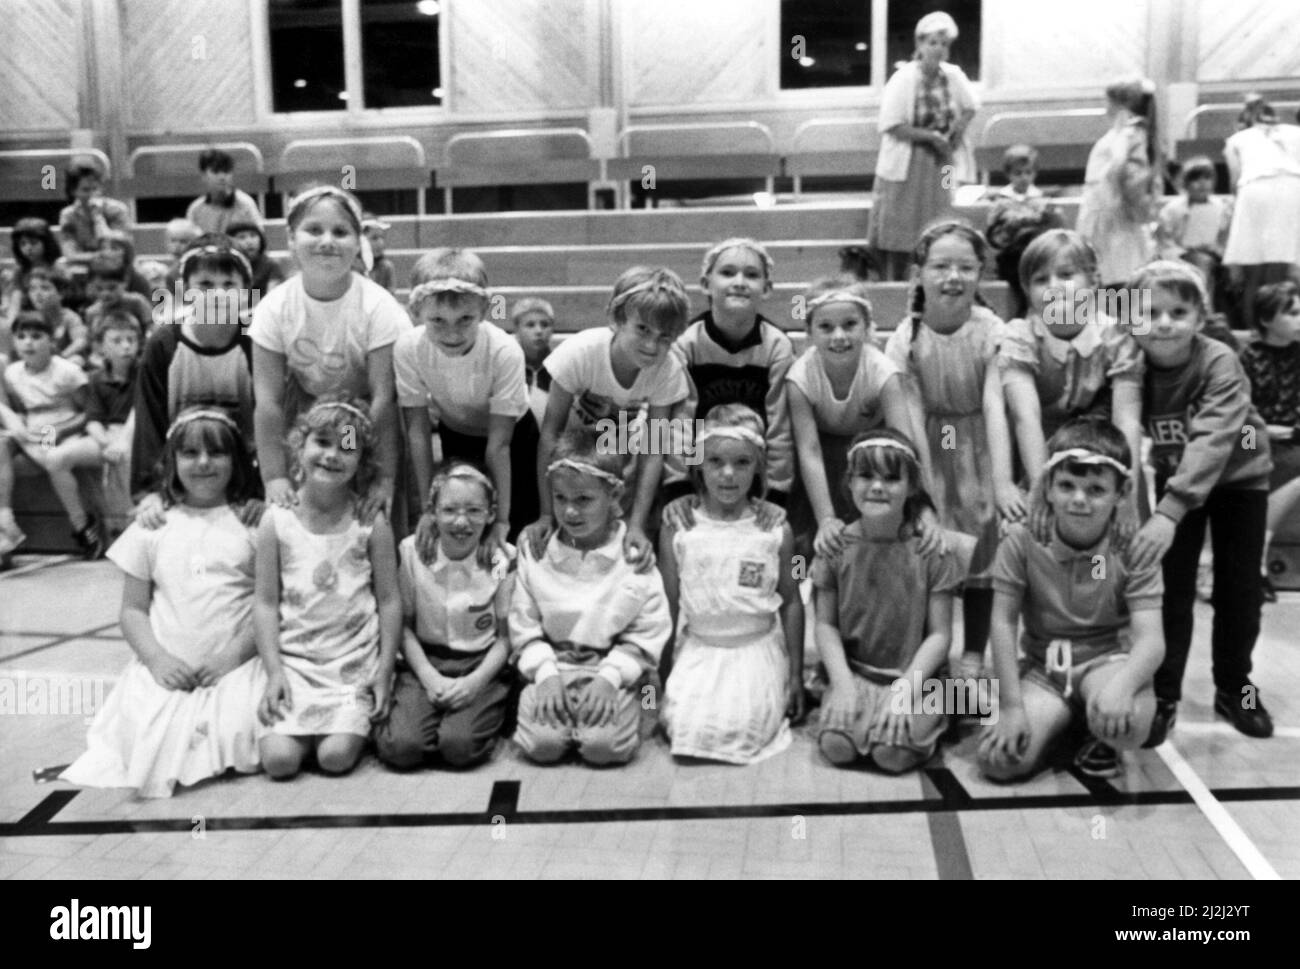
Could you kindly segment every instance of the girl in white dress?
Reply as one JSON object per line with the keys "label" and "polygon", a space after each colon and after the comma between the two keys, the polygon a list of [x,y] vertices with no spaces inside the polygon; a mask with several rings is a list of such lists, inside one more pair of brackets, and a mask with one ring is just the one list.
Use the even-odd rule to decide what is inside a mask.
{"label": "girl in white dress", "polygon": [[402,619],[392,532],[382,511],[367,525],[357,515],[378,468],[375,428],[366,412],[348,401],[317,402],[298,422],[288,441],[295,460],[292,475],[299,485],[292,507],[270,506],[258,533],[255,630],[268,681],[257,715],[271,729],[261,742],[261,758],[268,773],[277,780],[293,777],[311,752],[324,772],[335,774],[350,770],[359,758],[373,723],[387,719],[396,652],[401,637]]}
{"label": "girl in white dress", "polygon": [[704,461],[690,471],[701,499],[692,529],[680,531],[666,525],[660,535],[660,565],[677,632],[673,669],[666,683],[662,717],[675,754],[741,764],[756,762],[786,749],[791,739],[787,716],[797,722],[803,715],[802,677],[804,613],[793,566],[793,533],[788,523],[777,529],[761,529],[756,523],[754,502],[764,493],[764,424],[757,414],[741,404],[715,406],[704,421],[698,441]]}
{"label": "girl in white dress", "polygon": [[234,510],[247,502],[257,483],[256,472],[235,422],[219,409],[189,408],[180,414],[167,433],[163,454],[163,494],[169,504],[163,526],[152,530],[133,523],[107,553],[125,574],[120,624],[134,655],[90,729],[86,752],[61,775],[62,780],[90,787],[132,787],[143,797],[170,797],[176,784],[189,785],[232,769],[249,774],[258,770],[256,703],[266,679],[257,657],[252,625],[254,537]]}

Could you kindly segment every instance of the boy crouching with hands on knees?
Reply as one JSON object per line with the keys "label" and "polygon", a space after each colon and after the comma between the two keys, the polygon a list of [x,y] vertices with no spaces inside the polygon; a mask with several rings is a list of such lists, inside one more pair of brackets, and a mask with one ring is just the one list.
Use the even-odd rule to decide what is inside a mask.
{"label": "boy crouching with hands on knees", "polygon": [[[1013,524],[998,549],[993,571],[992,655],[1000,686],[999,716],[981,738],[978,755],[981,771],[994,781],[1027,779],[1042,766],[1049,747],[1078,714],[1085,714],[1090,737],[1074,760],[1083,773],[1103,778],[1121,773],[1118,749],[1138,749],[1148,735],[1155,709],[1153,677],[1164,655],[1161,609],[1163,588],[1159,564],[1135,568],[1130,551],[1113,547],[1112,523],[1129,485],[1130,454],[1124,436],[1103,419],[1084,417],[1064,425],[1049,442],[1041,495],[1051,512],[1051,533],[1046,545],[1036,542],[1024,524]],[[1016,629],[1022,615],[1025,623],[1020,645],[1024,654],[1017,669]]]}

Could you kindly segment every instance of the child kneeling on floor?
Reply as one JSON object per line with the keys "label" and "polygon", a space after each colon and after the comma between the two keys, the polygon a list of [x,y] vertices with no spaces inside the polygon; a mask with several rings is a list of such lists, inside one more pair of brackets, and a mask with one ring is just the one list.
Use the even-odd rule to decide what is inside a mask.
{"label": "child kneeling on floor", "polygon": [[584,762],[600,765],[631,761],[639,746],[643,695],[636,687],[657,664],[672,627],[662,580],[656,569],[640,573],[624,559],[623,546],[627,526],[619,519],[623,456],[597,449],[595,431],[577,425],[563,434],[546,469],[556,530],[537,557],[527,541],[520,544],[518,571],[509,617],[509,629],[516,664],[525,683],[519,702],[516,741],[528,758],[541,763],[556,763],[575,745]]}
{"label": "child kneeling on floor", "polygon": [[[1122,770],[1117,749],[1138,749],[1147,737],[1155,710],[1154,675],[1165,653],[1161,616],[1163,585],[1158,564],[1135,568],[1130,551],[1113,549],[1111,536],[1116,510],[1127,495],[1131,459],[1124,435],[1102,417],[1081,417],[1066,424],[1050,439],[1039,498],[1051,509],[1051,538],[1045,546],[1036,542],[1023,524],[1013,524],[999,547],[993,569],[995,603],[992,620],[992,654],[1000,686],[998,718],[982,736],[978,755],[981,772],[997,781],[1024,779],[1039,770],[1052,743],[1082,713],[1091,736],[1075,757],[1076,767],[1092,777],[1116,776]],[[1017,668],[1016,627],[1022,616],[1025,628],[1019,644],[1024,655]]]}

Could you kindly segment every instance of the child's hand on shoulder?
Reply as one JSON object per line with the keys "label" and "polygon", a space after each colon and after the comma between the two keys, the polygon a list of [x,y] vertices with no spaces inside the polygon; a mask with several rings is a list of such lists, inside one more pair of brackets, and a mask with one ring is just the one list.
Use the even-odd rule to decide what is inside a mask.
{"label": "child's hand on shoulder", "polygon": [[571,724],[572,716],[569,710],[567,698],[561,676],[557,674],[549,677],[535,685],[535,699],[537,716],[542,724],[557,727],[563,727]]}
{"label": "child's hand on shoulder", "polygon": [[141,500],[135,511],[135,521],[148,530],[154,530],[161,527],[166,521],[166,506],[161,495],[157,493],[150,493]]}
{"label": "child's hand on shoulder", "polygon": [[367,494],[359,503],[357,507],[357,517],[362,525],[371,525],[380,512],[384,513],[385,517],[391,517],[391,509],[393,498],[393,483],[391,479],[381,478],[372,483]]}
{"label": "child's hand on shoulder", "polygon": [[814,541],[814,552],[818,557],[831,558],[839,554],[843,546],[843,532],[845,528],[844,522],[836,517],[831,517],[824,520],[819,526]]}
{"label": "child's hand on shoulder", "polygon": [[694,511],[699,507],[700,499],[696,494],[682,496],[668,503],[661,512],[661,523],[664,528],[669,528],[675,531],[687,531],[694,527],[695,523]]}
{"label": "child's hand on shoulder", "polygon": [[933,509],[926,507],[921,512],[917,520],[918,551],[924,556],[935,555],[943,556],[947,554],[949,550],[946,538]]}
{"label": "child's hand on shoulder", "polygon": [[595,675],[588,681],[578,700],[577,719],[579,723],[590,726],[602,726],[612,720],[617,709],[618,690],[603,676]]}
{"label": "child's hand on shoulder", "polygon": [[995,498],[1000,517],[1008,524],[1021,522],[1025,518],[1026,512],[1025,495],[1015,484],[1006,484],[998,488]]}
{"label": "child's hand on shoulder", "polygon": [[168,690],[183,691],[190,691],[199,683],[196,671],[181,659],[164,650],[160,651],[145,661],[146,667],[157,683]]}
{"label": "child's hand on shoulder", "polygon": [[753,504],[756,517],[756,524],[758,528],[764,531],[779,529],[784,525],[787,519],[787,514],[784,508],[772,502],[765,500],[755,500]]}
{"label": "child's hand on shoulder", "polygon": [[1130,559],[1133,567],[1140,569],[1150,568],[1159,564],[1172,544],[1176,531],[1177,525],[1172,519],[1157,511],[1138,531],[1129,546]]}
{"label": "child's hand on shoulder", "polygon": [[545,515],[532,524],[526,527],[520,535],[519,542],[521,548],[526,547],[530,552],[533,559],[540,560],[545,553],[546,546],[555,531],[554,521],[551,516]]}
{"label": "child's hand on shoulder", "polygon": [[486,569],[491,569],[495,553],[499,550],[503,554],[510,556],[514,554],[514,549],[507,540],[510,526],[508,521],[498,521],[491,526],[484,535],[477,552],[479,565]]}
{"label": "child's hand on shoulder", "polygon": [[266,502],[285,508],[289,508],[297,504],[297,494],[288,478],[277,478],[265,483]]}
{"label": "child's hand on shoulder", "polygon": [[979,745],[979,753],[996,767],[1006,767],[1020,762],[1029,745],[1031,734],[1028,718],[1022,706],[1001,705],[998,714],[998,720],[983,737]]}
{"label": "child's hand on shoulder", "polygon": [[644,532],[639,528],[628,526],[623,543],[624,557],[628,564],[634,566],[634,571],[638,574],[646,574],[655,567],[656,559],[653,547]]}
{"label": "child's hand on shoulder", "polygon": [[292,710],[293,706],[291,688],[282,670],[268,675],[268,682],[258,708],[258,716],[261,723],[266,726],[271,726],[284,717],[285,711]]}
{"label": "child's hand on shoulder", "polygon": [[248,499],[235,509],[238,518],[242,525],[249,529],[255,529],[259,526],[267,504],[259,499]]}

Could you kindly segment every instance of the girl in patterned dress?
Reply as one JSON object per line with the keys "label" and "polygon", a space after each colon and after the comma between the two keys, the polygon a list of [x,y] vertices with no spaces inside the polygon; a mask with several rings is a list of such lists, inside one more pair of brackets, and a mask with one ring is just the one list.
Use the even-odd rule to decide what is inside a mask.
{"label": "girl in patterned dress", "polygon": [[741,764],[756,762],[786,749],[791,739],[787,716],[798,722],[803,712],[802,674],[804,613],[793,566],[793,534],[789,523],[772,530],[758,527],[754,505],[765,490],[765,445],[763,420],[747,406],[730,404],[713,407],[703,424],[698,442],[704,461],[691,472],[701,499],[692,529],[678,531],[666,525],[660,535],[660,565],[678,636],[673,668],[665,686],[663,720],[675,754]]}
{"label": "girl in patterned dress", "polygon": [[168,797],[176,784],[190,785],[232,769],[249,774],[258,770],[256,703],[266,678],[257,657],[252,627],[254,539],[236,511],[257,489],[256,472],[235,421],[218,409],[190,408],[180,414],[167,433],[161,460],[161,487],[168,504],[161,527],[129,526],[107,555],[125,574],[121,618],[122,629],[135,654],[89,730],[87,750],[59,779],[86,787],[134,787],[140,797]]}
{"label": "girl in patterned dress", "polygon": [[357,512],[378,470],[375,428],[367,413],[347,400],[319,402],[300,418],[289,438],[298,489],[292,507],[270,506],[258,533],[255,620],[258,648],[269,679],[257,714],[269,730],[260,743],[263,766],[274,779],[294,777],[308,754],[314,753],[320,769],[332,774],[347,772],[357,763],[373,723],[386,720],[391,702],[391,683],[402,624],[393,537],[382,511],[364,525]]}
{"label": "girl in patterned dress", "polygon": [[1025,518],[1025,499],[1011,479],[1010,439],[997,360],[1004,324],[988,307],[977,304],[977,291],[989,249],[983,236],[964,222],[948,221],[935,224],[923,233],[914,252],[920,278],[914,290],[912,312],[891,334],[885,353],[908,377],[909,392],[918,394],[925,422],[911,434],[923,458],[927,449],[932,469],[930,492],[943,527],[979,539],[963,598],[965,652],[959,672],[968,679],[976,677],[988,638],[993,594],[988,573],[998,540],[998,515],[1010,523]]}

